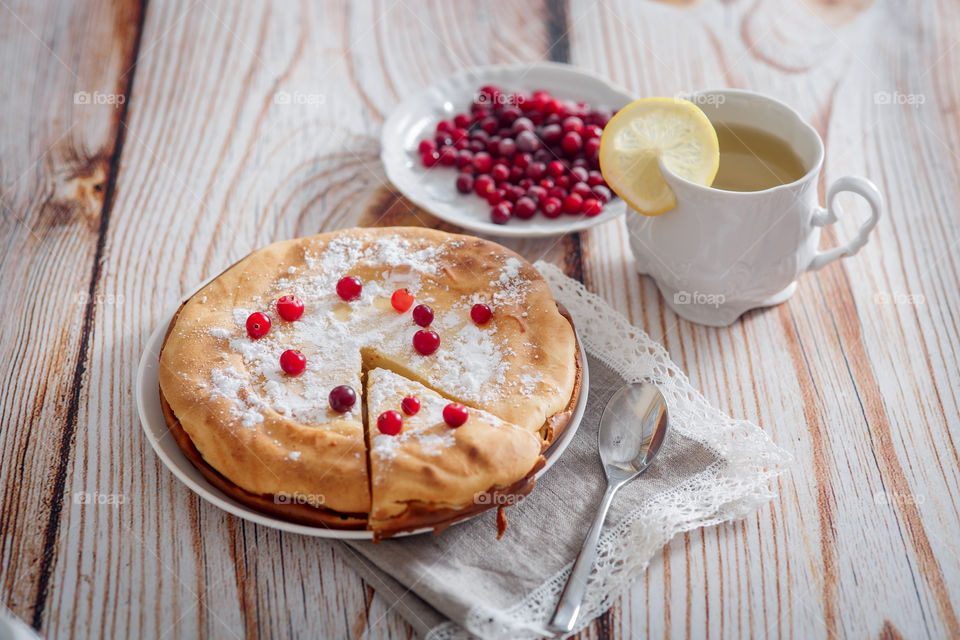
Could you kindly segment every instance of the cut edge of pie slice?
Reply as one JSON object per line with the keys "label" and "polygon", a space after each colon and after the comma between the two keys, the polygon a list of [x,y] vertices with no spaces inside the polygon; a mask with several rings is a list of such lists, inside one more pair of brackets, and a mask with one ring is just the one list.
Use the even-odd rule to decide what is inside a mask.
{"label": "cut edge of pie slice", "polygon": [[[540,436],[480,409],[469,408],[467,421],[456,429],[445,422],[442,411],[451,401],[431,389],[388,369],[374,368],[367,371],[365,387],[371,503],[368,526],[377,538],[426,526],[448,525],[491,507],[512,504],[532,489],[534,474],[544,463]],[[396,435],[381,434],[377,427],[378,417],[386,411],[397,411],[403,418],[402,430]],[[406,396],[415,396],[420,402],[420,409],[412,416],[402,412],[401,403]]]}

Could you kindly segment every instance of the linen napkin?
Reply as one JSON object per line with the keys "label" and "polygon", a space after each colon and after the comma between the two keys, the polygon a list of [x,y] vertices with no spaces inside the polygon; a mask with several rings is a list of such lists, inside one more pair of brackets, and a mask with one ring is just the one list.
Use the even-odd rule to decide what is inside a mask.
{"label": "linen napkin", "polygon": [[642,576],[652,557],[677,533],[747,516],[774,496],[773,480],[790,466],[791,455],[774,445],[763,431],[747,421],[731,419],[710,405],[669,358],[664,349],[598,297],[551,265],[541,261],[535,265],[548,281],[555,298],[569,310],[588,356],[589,391],[586,409],[576,436],[558,461],[536,483],[534,492],[506,511],[509,525],[502,540],[496,541],[495,509],[446,530],[443,534],[387,539],[376,545],[366,542],[338,543],[346,561],[422,635],[431,640],[459,638],[525,638],[549,635],[546,627],[606,486],[596,444],[600,415],[608,399],[624,382],[653,381],[666,397],[671,427],[654,464],[640,478],[620,489],[609,514],[579,620],[579,629],[607,609],[634,579]]}

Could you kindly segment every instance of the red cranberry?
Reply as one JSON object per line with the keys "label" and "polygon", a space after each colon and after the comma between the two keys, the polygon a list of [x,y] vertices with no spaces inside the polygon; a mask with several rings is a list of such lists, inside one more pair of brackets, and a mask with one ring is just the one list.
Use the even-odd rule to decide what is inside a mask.
{"label": "red cranberry", "polygon": [[448,134],[455,128],[452,122],[448,120],[441,120],[436,126],[436,134]]}
{"label": "red cranberry", "polygon": [[493,165],[493,159],[491,155],[484,151],[475,153],[473,160],[473,166],[477,173],[484,174],[489,173]]}
{"label": "red cranberry", "polygon": [[435,317],[431,307],[425,304],[420,304],[413,309],[412,316],[413,319],[416,324],[422,327],[426,327],[430,325]]}
{"label": "red cranberry", "polygon": [[519,167],[514,166],[510,170],[510,174],[508,180],[512,183],[518,183],[522,179],[525,174],[525,170]]}
{"label": "red cranberry", "polygon": [[546,189],[552,189],[555,185],[555,181],[551,178],[544,178],[539,181],[538,185]]}
{"label": "red cranberry", "polygon": [[424,166],[429,168],[435,166],[439,159],[439,154],[435,151],[429,151],[421,154],[421,161]]}
{"label": "red cranberry", "polygon": [[501,202],[494,206],[491,211],[491,220],[496,224],[506,224],[512,216],[512,204],[508,202]]}
{"label": "red cranberry", "polygon": [[556,218],[560,216],[562,212],[562,204],[561,200],[555,197],[548,197],[542,204],[541,209],[547,218]]}
{"label": "red cranberry", "polygon": [[452,138],[449,134],[440,134],[435,137],[435,141],[438,146],[438,151],[444,147],[451,146],[454,142]]}
{"label": "red cranberry", "polygon": [[329,406],[335,411],[339,413],[347,413],[355,404],[357,399],[357,395],[353,388],[348,385],[340,385],[331,390],[328,397]]}
{"label": "red cranberry", "polygon": [[462,138],[457,140],[454,144],[454,149],[460,151],[469,149],[469,140],[466,138]]}
{"label": "red cranberry", "polygon": [[503,91],[495,85],[486,85],[479,88],[477,102],[493,105],[500,104]]}
{"label": "red cranberry", "polygon": [[551,188],[547,190],[548,197],[555,198],[562,200],[564,198],[568,195],[567,191],[564,187],[556,186]]}
{"label": "red cranberry", "polygon": [[488,134],[492,136],[499,128],[499,124],[497,118],[490,116],[483,119],[480,125],[482,130]]}
{"label": "red cranberry", "polygon": [[542,148],[533,153],[533,157],[534,161],[546,163],[550,162],[554,157],[551,151],[543,148]]}
{"label": "red cranberry", "polygon": [[602,134],[603,129],[599,126],[595,124],[588,124],[584,129],[583,136],[588,139],[593,138],[600,138]]}
{"label": "red cranberry", "polygon": [[492,311],[488,305],[480,303],[476,303],[471,310],[471,319],[478,325],[484,325],[492,318]]}
{"label": "red cranberry", "polygon": [[437,333],[431,330],[421,329],[414,334],[413,339],[413,345],[417,352],[423,355],[432,355],[438,348],[440,343],[440,339]]}
{"label": "red cranberry", "polygon": [[456,127],[465,129],[469,127],[472,122],[471,116],[465,113],[461,113],[454,116],[453,122]]}
{"label": "red cranberry", "polygon": [[418,146],[418,151],[421,155],[435,151],[436,151],[436,145],[434,141],[429,139],[421,140]]}
{"label": "red cranberry", "polygon": [[562,123],[562,129],[564,133],[574,132],[578,134],[582,134],[584,127],[584,123],[579,117],[571,116],[564,119]]}
{"label": "red cranberry", "polygon": [[474,190],[476,194],[482,197],[486,197],[495,190],[496,184],[493,179],[488,175],[484,174],[477,177],[474,182]]}
{"label": "red cranberry", "polygon": [[612,116],[613,116],[614,112],[607,110],[597,110],[592,113],[592,123],[597,125],[602,128],[606,126]]}
{"label": "red cranberry", "polygon": [[456,156],[456,161],[455,163],[458,168],[470,167],[472,168],[473,152],[467,149],[463,149],[458,152]]}
{"label": "red cranberry", "polygon": [[517,146],[515,141],[511,138],[503,138],[498,145],[498,153],[503,156],[512,157],[517,151]]}
{"label": "red cranberry", "polygon": [[526,169],[525,175],[534,180],[538,180],[542,179],[547,170],[547,166],[542,162],[532,162]]}
{"label": "red cranberry", "polygon": [[533,152],[539,149],[541,144],[535,133],[532,131],[521,131],[516,138],[516,145],[519,150],[525,152]]}
{"label": "red cranberry", "polygon": [[246,321],[246,328],[249,336],[255,339],[259,339],[268,333],[271,327],[271,322],[268,316],[260,312],[254,312],[249,315]]}
{"label": "red cranberry", "polygon": [[445,147],[439,151],[439,163],[444,166],[452,166],[456,163],[457,151],[450,147]]}
{"label": "red cranberry", "polygon": [[523,178],[516,183],[523,189],[527,190],[535,185],[534,181],[528,178]]}
{"label": "red cranberry", "polygon": [[561,145],[564,151],[569,154],[575,153],[581,150],[582,146],[582,139],[579,134],[571,131],[565,134],[562,139]]}
{"label": "red cranberry", "polygon": [[537,103],[538,107],[542,108],[547,100],[552,99],[552,95],[547,91],[542,89],[534,92],[531,96],[531,108],[533,108],[533,103]]}
{"label": "red cranberry", "polygon": [[514,213],[518,219],[528,219],[533,217],[537,210],[537,202],[529,197],[521,197],[516,202],[514,209]]}
{"label": "red cranberry", "polygon": [[510,170],[506,165],[500,164],[495,164],[490,171],[491,178],[498,183],[505,181],[509,178]]}
{"label": "red cranberry", "polygon": [[605,182],[601,172],[597,171],[590,171],[588,175],[587,182],[589,186],[594,187],[600,185],[605,185]]}
{"label": "red cranberry", "polygon": [[514,106],[508,106],[501,111],[500,116],[500,122],[506,125],[510,125],[523,115],[520,109]]}
{"label": "red cranberry", "polygon": [[571,166],[573,168],[580,168],[589,169],[589,163],[587,159],[581,156],[578,156],[572,161]]}
{"label": "red cranberry", "polygon": [[384,434],[393,436],[399,433],[402,428],[402,417],[399,412],[393,410],[389,410],[381,413],[377,420],[377,426],[379,431]]}
{"label": "red cranberry", "polygon": [[600,143],[600,138],[588,138],[584,143],[583,148],[584,152],[587,157],[592,157],[599,153]]}
{"label": "red cranberry", "polygon": [[469,413],[465,406],[459,403],[450,403],[443,408],[443,416],[444,420],[450,427],[455,428],[462,426],[468,419]]}
{"label": "red cranberry", "polygon": [[285,320],[290,321],[294,321],[298,319],[302,316],[304,309],[303,303],[298,297],[291,295],[286,295],[281,297],[277,301],[276,306],[278,314]]}
{"label": "red cranberry", "polygon": [[521,117],[514,121],[511,127],[511,132],[515,135],[525,131],[532,132],[534,129],[534,124],[528,117]]}
{"label": "red cranberry", "polygon": [[492,206],[502,202],[505,198],[506,193],[504,189],[496,189],[485,197],[488,204]]}
{"label": "red cranberry", "polygon": [[467,173],[462,173],[457,178],[456,183],[456,187],[459,192],[463,194],[468,194],[474,189],[474,180],[473,176]]}
{"label": "red cranberry", "polygon": [[549,115],[558,115],[563,113],[565,109],[563,102],[559,99],[553,98],[545,104],[544,112]]}
{"label": "red cranberry", "polygon": [[395,291],[391,297],[391,304],[396,311],[402,313],[408,310],[412,305],[415,299],[412,293],[406,287]]}
{"label": "red cranberry", "polygon": [[337,283],[336,290],[339,297],[345,301],[353,300],[359,297],[362,291],[362,282],[357,276],[348,276],[343,278]]}
{"label": "red cranberry", "polygon": [[451,137],[455,142],[468,137],[468,131],[464,128],[456,127],[450,134]]}
{"label": "red cranberry", "polygon": [[469,143],[467,148],[474,154],[485,151],[486,145],[484,141],[478,140],[471,140]]}
{"label": "red cranberry", "polygon": [[521,187],[517,185],[508,185],[504,188],[505,194],[504,199],[509,202],[514,203],[525,194],[525,190]]}
{"label": "red cranberry", "polygon": [[588,217],[593,217],[601,213],[603,205],[596,199],[591,198],[584,201],[582,207],[582,212]]}
{"label": "red cranberry", "polygon": [[285,373],[292,376],[296,376],[300,374],[305,370],[306,364],[306,358],[299,351],[290,349],[283,352],[280,357],[280,366]]}
{"label": "red cranberry", "polygon": [[570,192],[579,196],[584,199],[591,197],[593,194],[592,189],[585,183],[581,182],[574,185],[570,190]]}
{"label": "red cranberry", "polygon": [[580,182],[586,182],[588,179],[588,171],[581,166],[574,166],[570,172],[571,177]]}
{"label": "red cranberry", "polygon": [[532,161],[532,155],[526,152],[522,152],[516,154],[513,158],[513,166],[519,168],[524,169],[529,166]]}
{"label": "red cranberry", "polygon": [[580,212],[583,204],[583,198],[576,194],[569,194],[563,201],[563,211],[568,214],[576,214]]}
{"label": "red cranberry", "polygon": [[401,407],[404,413],[411,416],[417,414],[421,407],[420,400],[415,396],[405,396],[401,402]]}
{"label": "red cranberry", "polygon": [[555,178],[562,176],[564,174],[565,170],[563,163],[557,160],[554,160],[547,165],[546,170],[549,175]]}
{"label": "red cranberry", "polygon": [[547,190],[541,186],[535,185],[527,188],[527,197],[534,199],[535,202],[539,203],[543,203],[547,196]]}
{"label": "red cranberry", "polygon": [[612,197],[612,193],[609,188],[603,185],[597,185],[592,188],[592,192],[594,197],[602,203],[608,203]]}
{"label": "red cranberry", "polygon": [[551,124],[544,127],[541,132],[541,137],[544,143],[551,145],[558,144],[561,140],[563,136],[563,131],[561,125],[557,124]]}

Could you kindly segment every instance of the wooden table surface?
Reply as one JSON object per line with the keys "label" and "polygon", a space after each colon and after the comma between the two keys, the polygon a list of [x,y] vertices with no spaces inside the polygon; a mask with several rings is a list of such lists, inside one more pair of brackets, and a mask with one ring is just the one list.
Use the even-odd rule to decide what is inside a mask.
{"label": "wooden table surface", "polygon": [[[0,581],[3,604],[50,637],[191,637],[195,636],[410,637],[412,629],[324,543],[251,525],[200,501],[162,466],[141,432],[132,393],[136,366],[147,337],[186,290],[257,247],[275,240],[360,224],[436,223],[391,190],[378,161],[380,124],[399,100],[439,76],[470,65],[547,59],[570,62],[626,86],[640,96],[719,86],[751,88],[785,99],[814,124],[827,144],[821,187],[847,173],[876,180],[889,204],[885,216],[861,254],[804,277],[791,301],[718,330],[690,324],[667,310],[652,281],[635,275],[622,220],[562,239],[507,243],[531,258],[553,259],[658,339],[710,400],[731,414],[754,421],[797,457],[797,468],[779,481],[779,498],[745,521],[680,535],[582,637],[766,637],[960,637],[959,292],[960,13],[955,2],[706,0],[665,3],[631,0],[512,2],[362,0],[348,4],[201,0],[139,3],[0,0],[0,310],[0,502]],[[866,206],[851,197],[824,247],[853,236]],[[300,97],[280,105],[278,91]]]}

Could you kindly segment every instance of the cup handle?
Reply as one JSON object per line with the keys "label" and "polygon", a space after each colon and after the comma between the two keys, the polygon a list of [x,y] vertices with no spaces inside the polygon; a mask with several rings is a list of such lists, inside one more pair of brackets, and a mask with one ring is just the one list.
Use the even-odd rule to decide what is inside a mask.
{"label": "cup handle", "polygon": [[870,218],[861,226],[855,238],[845,245],[824,251],[816,253],[808,266],[808,270],[817,270],[829,263],[839,258],[853,256],[866,244],[869,235],[879,220],[883,207],[883,196],[872,182],[864,178],[852,176],[846,176],[838,179],[828,188],[826,199],[827,208],[817,207],[810,222],[816,226],[822,227],[835,223],[837,219],[833,204],[834,196],[843,191],[849,191],[857,194],[864,198],[870,206],[871,212]]}

